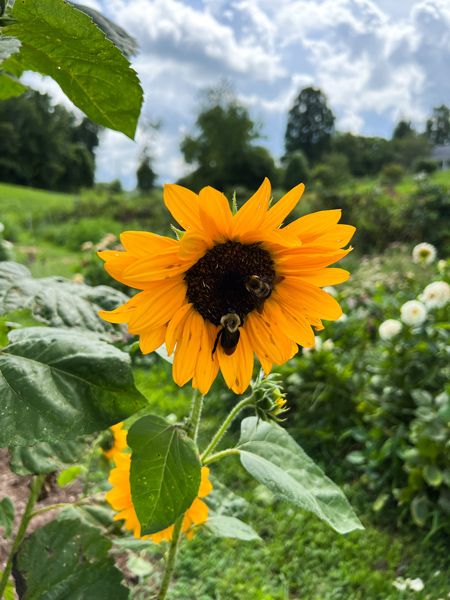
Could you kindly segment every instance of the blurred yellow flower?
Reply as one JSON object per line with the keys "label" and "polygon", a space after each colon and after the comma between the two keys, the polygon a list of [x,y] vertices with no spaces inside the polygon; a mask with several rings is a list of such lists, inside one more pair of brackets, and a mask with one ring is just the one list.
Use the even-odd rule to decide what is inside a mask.
{"label": "blurred yellow flower", "polygon": [[346,270],[327,267],[345,256],[352,248],[344,250],[356,228],[340,224],[341,210],[327,210],[304,216],[281,228],[283,222],[298,202],[304,190],[303,184],[298,185],[270,208],[271,186],[266,178],[258,191],[233,215],[225,195],[210,187],[203,188],[198,195],[178,185],[165,185],[164,202],[178,223],[183,229],[179,241],[145,232],[124,232],[120,238],[126,252],[108,251],[98,253],[105,262],[105,268],[114,278],[128,286],[143,290],[119,308],[98,313],[111,323],[127,323],[129,332],[140,336],[140,346],[143,353],[153,352],[165,343],[169,356],[175,351],[172,376],[180,387],[192,379],[192,385],[204,394],[208,392],[220,368],[228,386],[239,395],[245,391],[251,379],[255,352],[267,376],[273,364],[282,365],[298,351],[298,344],[311,349],[315,341],[312,328],[323,330],[322,319],[337,320],[343,312],[336,300],[320,288],[344,282],[350,277]]}
{"label": "blurred yellow flower", "polygon": [[[163,540],[170,541],[173,533],[173,525],[160,532],[141,537],[141,526],[138,520],[132,501],[130,483],[130,476],[131,454],[122,453],[115,456],[116,468],[111,471],[109,481],[113,487],[106,495],[106,499],[116,511],[121,511],[114,516],[114,520],[125,520],[125,529],[133,530],[135,538],[150,539],[157,544]],[[208,507],[201,499],[209,494],[212,490],[212,485],[208,478],[210,469],[202,466],[200,487],[197,497],[185,514],[182,526],[182,532],[187,534],[188,539],[192,539],[194,532],[193,526],[206,522],[208,515]]]}
{"label": "blurred yellow flower", "polygon": [[116,457],[127,447],[126,437],[127,439],[127,431],[122,429],[123,425],[123,421],[109,428],[113,435],[112,443],[105,448],[101,447],[100,448],[106,458],[110,459],[115,461]]}

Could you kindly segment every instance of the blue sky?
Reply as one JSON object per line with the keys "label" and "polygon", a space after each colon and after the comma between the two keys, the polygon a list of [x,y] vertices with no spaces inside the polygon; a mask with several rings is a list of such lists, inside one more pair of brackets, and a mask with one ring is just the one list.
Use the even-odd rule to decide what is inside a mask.
{"label": "blue sky", "polygon": [[[450,105],[450,0],[225,0],[79,0],[103,12],[137,38],[142,52],[133,60],[133,68],[138,72],[145,94],[142,123],[161,120],[161,128],[151,139],[155,168],[161,183],[174,181],[187,171],[178,147],[185,132],[192,131],[198,105],[198,93],[202,88],[217,86],[224,77],[231,81],[240,100],[248,107],[253,118],[262,120],[267,139],[263,140],[277,159],[282,155],[287,113],[299,91],[309,85],[322,88],[337,119],[337,129],[368,135],[390,136],[399,118],[411,119],[420,129],[433,107],[445,103]],[[144,126],[139,128],[135,144],[117,132],[105,132],[97,156],[97,181],[108,181],[119,177],[128,190],[135,186],[135,173],[143,146],[149,140]],[[30,81],[40,89],[50,90],[57,102],[64,99],[57,85],[29,75]]]}

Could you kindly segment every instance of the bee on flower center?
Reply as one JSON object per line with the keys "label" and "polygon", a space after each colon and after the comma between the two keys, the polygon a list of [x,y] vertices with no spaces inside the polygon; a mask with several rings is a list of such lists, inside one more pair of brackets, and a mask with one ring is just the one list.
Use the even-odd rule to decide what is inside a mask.
{"label": "bee on flower center", "polygon": [[268,298],[274,289],[275,285],[281,282],[285,278],[282,276],[277,276],[269,278],[265,277],[261,277],[256,275],[252,275],[249,279],[245,285],[247,291],[253,294],[260,300],[264,300]]}
{"label": "bee on flower center", "polygon": [[220,322],[223,328],[218,333],[213,347],[212,358],[220,341],[226,355],[232,355],[236,349],[240,336],[239,328],[242,324],[240,317],[235,312],[231,312],[221,317]]}

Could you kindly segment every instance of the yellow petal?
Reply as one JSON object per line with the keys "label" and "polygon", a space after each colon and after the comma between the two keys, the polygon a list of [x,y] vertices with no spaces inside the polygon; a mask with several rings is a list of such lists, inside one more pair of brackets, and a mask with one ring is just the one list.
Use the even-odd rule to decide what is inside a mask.
{"label": "yellow petal", "polygon": [[193,310],[187,317],[181,336],[176,346],[173,365],[173,377],[178,386],[182,386],[193,377],[196,364],[200,348],[204,323],[203,317],[197,311]]}
{"label": "yellow petal", "polygon": [[348,271],[338,268],[326,268],[315,271],[298,272],[296,276],[297,278],[308,282],[319,287],[336,285],[347,281],[350,275]]}
{"label": "yellow petal", "polygon": [[206,497],[213,489],[212,483],[208,479],[210,472],[209,468],[204,466],[201,470],[201,481],[199,491],[197,495],[200,498]]}
{"label": "yellow petal", "polygon": [[165,342],[166,344],[166,349],[169,356],[173,353],[175,346],[183,331],[186,320],[190,313],[194,310],[192,304],[183,304],[176,312],[170,321],[167,329]]}
{"label": "yellow petal", "polygon": [[230,226],[232,219],[232,213],[228,201],[224,195],[211,187],[206,187],[201,190],[199,195],[200,201],[200,217],[202,224],[202,229],[215,241],[225,240],[228,236]]}
{"label": "yellow petal", "polygon": [[149,232],[135,231],[128,231],[121,234],[120,238],[125,250],[135,257],[140,258],[144,258],[150,255],[153,255],[169,249],[173,247],[178,247],[178,242],[170,238],[157,235]]}
{"label": "yellow petal", "polygon": [[244,244],[248,244],[262,242],[262,247],[269,252],[273,253],[287,249],[299,248],[302,244],[298,237],[292,234],[286,233],[282,230],[269,231],[261,230],[252,230],[242,234],[240,237],[240,242]]}
{"label": "yellow petal", "polygon": [[190,261],[185,261],[178,256],[179,245],[154,256],[149,256],[139,259],[124,270],[123,277],[130,281],[143,281],[148,282],[167,279],[185,272],[197,261],[196,257]]}
{"label": "yellow petal", "polygon": [[153,352],[157,349],[164,343],[167,330],[167,325],[165,324],[155,329],[149,330],[144,331],[140,336],[139,343],[142,354],[147,354]]}
{"label": "yellow petal", "polygon": [[356,228],[350,225],[338,224],[328,230],[327,233],[321,236],[314,240],[314,244],[322,245],[331,245],[337,248],[342,248],[348,244],[353,236],[356,230]]}
{"label": "yellow petal", "polygon": [[271,297],[274,300],[287,304],[300,315],[305,314],[315,317],[319,319],[334,320],[338,319],[342,314],[342,310],[338,302],[332,296],[321,289],[305,281],[291,277],[286,279],[280,283],[274,291]]}
{"label": "yellow petal", "polygon": [[147,329],[153,329],[169,322],[176,312],[184,303],[186,296],[186,283],[181,279],[171,279],[156,289],[149,292],[143,292],[145,295],[137,306],[129,322],[129,331],[135,334]]}
{"label": "yellow petal", "polygon": [[339,209],[334,210],[321,211],[304,216],[296,220],[282,229],[286,230],[299,236],[303,244],[313,241],[318,237],[327,233],[329,228],[337,224],[341,216],[342,211]]}
{"label": "yellow petal", "polygon": [[322,247],[307,247],[303,246],[297,249],[284,251],[277,254],[276,259],[276,274],[285,277],[289,276],[298,277],[300,272],[320,270],[338,261],[348,254],[352,250],[351,246],[348,250],[336,250],[332,248]]}
{"label": "yellow petal", "polygon": [[234,240],[250,229],[255,230],[260,229],[266,217],[271,195],[271,186],[269,181],[266,177],[262,184],[255,194],[251,197],[233,217],[230,232],[230,239]]}
{"label": "yellow petal", "polygon": [[173,184],[166,184],[164,187],[164,202],[174,218],[181,227],[185,230],[194,229],[200,230],[202,227],[199,215],[199,199],[198,195],[183,187]]}
{"label": "yellow petal", "polygon": [[291,348],[291,338],[283,332],[277,324],[265,315],[261,315],[256,310],[247,315],[244,324],[244,328],[248,335],[251,345],[256,352],[257,356],[260,356],[273,364],[280,365],[284,364],[290,358]]}
{"label": "yellow petal", "polygon": [[[279,297],[274,294],[264,303],[264,312],[267,313],[269,319],[277,324],[278,327],[292,340],[305,347],[312,347],[315,342],[315,337],[310,325],[306,318],[306,315],[299,309],[294,310],[279,301]],[[292,348],[285,348],[285,355],[292,354]]]}
{"label": "yellow petal", "polygon": [[111,311],[99,311],[99,316],[103,319],[111,323],[128,323],[134,313],[136,307],[139,303],[145,296],[146,292],[141,292],[133,297],[123,305]]}
{"label": "yellow petal", "polygon": [[198,525],[203,523],[207,521],[208,515],[208,507],[203,501],[198,498],[196,498],[193,502],[191,506],[187,511],[187,515],[191,520],[194,523]]}
{"label": "yellow petal", "polygon": [[180,240],[180,246],[178,256],[183,259],[188,259],[193,256],[198,261],[207,251],[209,249],[213,247],[212,238],[203,231],[192,230],[185,233]]}
{"label": "yellow petal", "polygon": [[220,329],[208,321],[204,321],[202,335],[200,351],[199,350],[192,386],[199,389],[202,394],[207,394],[218,373],[219,365],[217,354],[212,355],[212,352],[217,333]]}
{"label": "yellow petal", "polygon": [[245,330],[241,327],[239,330],[240,336],[236,349],[232,355],[226,355],[220,343],[217,345],[217,352],[219,360],[219,364],[226,383],[228,387],[238,394],[242,394],[247,388],[251,379],[254,361],[253,356],[253,350]]}
{"label": "yellow petal", "polygon": [[265,220],[263,226],[266,229],[273,229],[279,227],[287,216],[297,204],[303,193],[305,188],[304,184],[299,184],[279,200],[268,212]]}

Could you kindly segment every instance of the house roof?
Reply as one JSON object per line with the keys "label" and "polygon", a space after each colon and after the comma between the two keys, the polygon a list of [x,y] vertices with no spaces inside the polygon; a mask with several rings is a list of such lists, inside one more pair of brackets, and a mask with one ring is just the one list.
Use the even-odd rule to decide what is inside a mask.
{"label": "house roof", "polygon": [[434,160],[450,160],[450,145],[438,145],[433,148],[430,155],[430,158]]}

